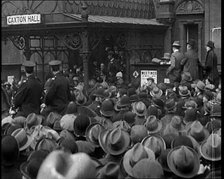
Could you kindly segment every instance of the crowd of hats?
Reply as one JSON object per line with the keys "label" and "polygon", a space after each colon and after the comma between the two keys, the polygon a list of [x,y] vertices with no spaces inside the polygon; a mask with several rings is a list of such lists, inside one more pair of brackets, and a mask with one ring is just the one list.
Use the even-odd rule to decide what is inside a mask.
{"label": "crowd of hats", "polygon": [[[221,158],[221,90],[206,87],[203,81],[199,80],[190,84],[191,88],[183,84],[177,85],[161,83],[148,90],[136,87],[135,83],[130,84],[128,89],[118,89],[107,86],[96,88],[92,94],[95,98],[99,96],[102,100],[99,109],[94,110],[87,106],[73,102],[69,104],[65,115],[61,115],[56,112],[52,112],[46,117],[33,113],[29,114],[26,118],[22,116],[13,118],[9,116],[3,119],[1,124],[2,128],[2,166],[11,166],[18,162],[18,158],[22,155],[27,155],[26,161],[21,162],[19,170],[24,177],[41,179],[46,178],[50,179],[57,178],[164,178],[168,177],[193,178],[203,174],[205,178],[211,175],[218,175]],[[183,77],[187,81],[192,80],[188,73]],[[210,168],[205,171],[201,171],[201,166],[209,166]],[[118,95],[112,95],[112,91],[120,94]],[[211,169],[214,163],[217,168]]]}

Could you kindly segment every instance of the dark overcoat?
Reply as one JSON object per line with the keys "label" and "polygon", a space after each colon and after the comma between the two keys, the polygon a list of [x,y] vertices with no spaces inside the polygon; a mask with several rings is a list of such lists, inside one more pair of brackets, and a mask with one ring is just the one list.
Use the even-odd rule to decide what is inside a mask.
{"label": "dark overcoat", "polygon": [[205,68],[205,73],[206,71],[205,77],[209,79],[212,83],[213,84],[217,87],[218,87],[219,79],[219,75],[217,67],[217,56],[214,51],[215,50],[212,50],[208,51],[206,55]]}
{"label": "dark overcoat", "polygon": [[167,74],[170,80],[170,83],[178,82],[179,83],[181,79],[181,74],[182,70],[181,61],[183,60],[184,56],[184,54],[178,51],[177,51],[173,53],[172,53],[171,57],[170,61],[171,59],[171,64],[167,70]]}
{"label": "dark overcoat", "polygon": [[42,85],[40,80],[32,74],[25,80],[23,82],[17,91],[14,98],[14,106],[15,108],[19,108],[19,111],[20,115],[27,117],[30,113],[34,113],[39,114],[40,112],[41,99],[43,90],[43,85]]}
{"label": "dark overcoat", "polygon": [[199,66],[201,66],[201,64],[199,60],[197,52],[194,50],[191,49],[189,50],[184,54],[185,56],[186,57],[182,60],[181,65],[183,65],[183,72],[189,72],[191,75],[193,81],[197,79],[199,79]]}
{"label": "dark overcoat", "polygon": [[69,82],[67,78],[60,72],[59,71],[52,79],[52,83],[49,89],[46,94],[45,100],[45,104],[49,107],[50,107],[52,111],[55,111],[63,115],[67,107],[67,106],[71,99],[70,89],[69,86]]}

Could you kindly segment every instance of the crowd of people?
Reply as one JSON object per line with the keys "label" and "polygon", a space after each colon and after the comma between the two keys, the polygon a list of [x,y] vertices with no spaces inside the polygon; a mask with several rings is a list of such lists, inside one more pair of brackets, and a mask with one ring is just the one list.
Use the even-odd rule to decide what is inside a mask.
{"label": "crowd of people", "polygon": [[[221,81],[214,81],[212,76],[207,75],[205,79],[200,79],[184,68],[180,74],[180,79],[170,77],[171,83],[160,83],[156,84],[153,78],[148,78],[147,83],[141,86],[139,78],[126,84],[120,71],[114,74],[116,79],[112,83],[104,75],[101,82],[94,78],[90,79],[88,89],[84,85],[83,80],[76,76],[65,76],[60,70],[61,61],[54,60],[49,63],[51,67],[53,76],[42,85],[40,80],[33,74],[35,64],[30,61],[24,62],[26,77],[17,87],[16,92],[10,95],[3,84],[2,89],[1,153],[2,158],[1,175],[3,179],[19,179],[23,178],[30,179],[47,179],[112,178],[157,178],[164,179],[187,178],[200,179],[221,178]],[[175,59],[171,59],[171,66],[167,72],[168,76],[178,73],[173,71],[175,67]],[[180,61],[185,64],[189,62]],[[174,43],[174,47],[179,45]]]}

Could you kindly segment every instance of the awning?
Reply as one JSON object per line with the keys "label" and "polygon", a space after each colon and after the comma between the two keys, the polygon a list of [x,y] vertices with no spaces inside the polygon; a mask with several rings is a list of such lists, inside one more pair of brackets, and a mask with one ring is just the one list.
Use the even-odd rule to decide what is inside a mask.
{"label": "awning", "polygon": [[[93,23],[101,23],[118,24],[126,24],[143,25],[148,25],[163,26],[167,26],[164,24],[160,23],[155,19],[146,19],[136,18],[122,17],[108,16],[90,15],[88,17],[88,22]],[[79,14],[63,14],[65,15],[74,18],[76,20],[80,20],[81,22],[81,15]]]}

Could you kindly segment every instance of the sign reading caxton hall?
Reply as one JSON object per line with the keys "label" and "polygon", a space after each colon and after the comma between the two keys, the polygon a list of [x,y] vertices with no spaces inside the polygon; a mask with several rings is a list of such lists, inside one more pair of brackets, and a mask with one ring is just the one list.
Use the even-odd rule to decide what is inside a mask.
{"label": "sign reading caxton hall", "polygon": [[29,24],[36,24],[41,23],[41,15],[39,14],[31,14],[27,15],[21,15],[7,16],[7,25],[14,25]]}

